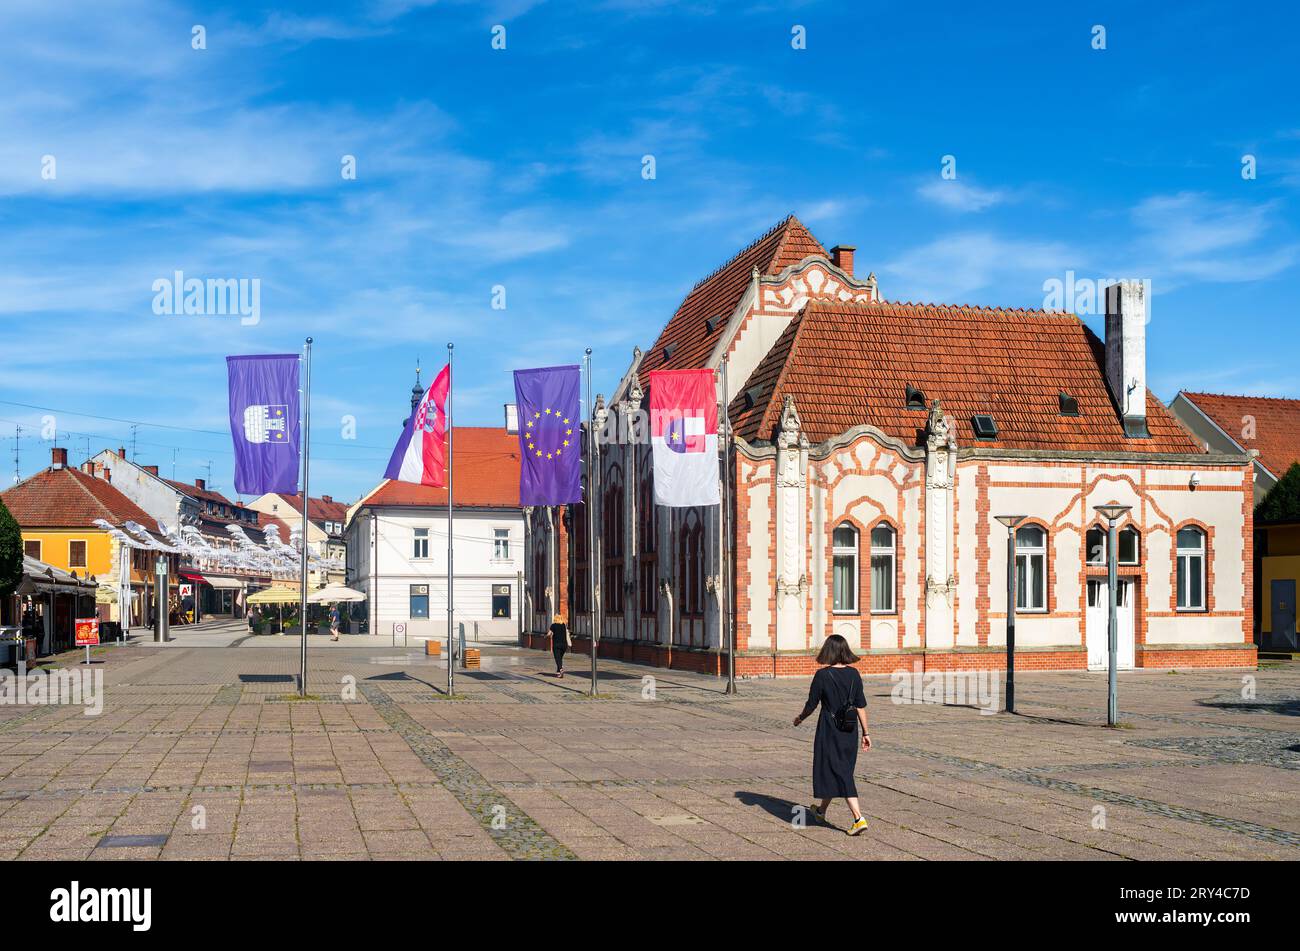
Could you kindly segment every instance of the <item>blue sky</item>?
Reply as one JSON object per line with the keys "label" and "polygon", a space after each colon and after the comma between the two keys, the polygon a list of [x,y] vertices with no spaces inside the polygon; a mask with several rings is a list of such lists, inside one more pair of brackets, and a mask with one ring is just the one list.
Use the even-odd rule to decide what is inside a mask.
{"label": "blue sky", "polygon": [[[435,371],[456,341],[458,422],[495,425],[512,394],[510,368],[576,361],[593,347],[597,388],[609,392],[637,345],[648,345],[692,284],[790,211],[827,244],[856,244],[858,271],[875,270],[887,299],[1041,307],[1049,279],[1148,277],[1155,295],[1148,342],[1149,386],[1165,401],[1181,388],[1300,397],[1293,291],[1300,263],[1300,109],[1293,76],[1300,49],[1297,15],[1265,4],[1018,4],[607,2],[372,2],[190,5],[159,0],[6,0],[0,17],[0,415],[5,483],[12,478],[15,421],[24,477],[49,462],[42,418],[51,415],[72,457],[130,441],[129,420],[141,421],[136,459],[186,480],[202,475],[232,493],[224,355],[296,350],[313,335],[313,489],[351,501],[379,478],[405,412],[417,355]],[[260,280],[260,321],[154,314],[152,283],[179,270],[187,276]],[[356,180],[342,178],[342,156],[356,156]],[[506,287],[506,309],[491,308],[494,285]],[[206,49],[192,49],[193,26],[205,27]],[[791,48],[795,25],[806,28],[806,49]],[[1257,161],[1257,178],[1242,178],[1244,155]],[[941,177],[944,155],[955,159],[956,180]],[[506,49],[491,48],[496,24],[505,27]],[[641,177],[645,154],[656,159],[655,179]],[[1095,25],[1105,27],[1105,50],[1093,49]],[[356,418],[356,439],[343,438],[346,416]],[[44,156],[54,156],[55,178],[42,177]]]}

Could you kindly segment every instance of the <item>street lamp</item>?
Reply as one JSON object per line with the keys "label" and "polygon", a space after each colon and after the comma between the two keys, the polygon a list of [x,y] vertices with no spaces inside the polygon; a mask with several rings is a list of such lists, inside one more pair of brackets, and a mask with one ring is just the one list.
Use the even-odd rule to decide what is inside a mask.
{"label": "street lamp", "polygon": [[169,593],[168,576],[168,567],[165,555],[159,554],[155,561],[155,600],[156,604],[155,633],[154,638],[156,642],[165,642],[169,640],[168,621],[168,597]]}
{"label": "street lamp", "polygon": [[1107,568],[1108,586],[1108,691],[1107,726],[1116,727],[1118,720],[1117,697],[1117,620],[1118,598],[1117,563],[1117,521],[1132,509],[1130,505],[1112,504],[1094,506],[1094,510],[1108,520]]}
{"label": "street lamp", "polygon": [[1007,653],[1005,694],[1006,698],[1005,710],[1009,713],[1014,713],[1014,669],[1016,592],[1015,575],[1016,549],[1015,528],[1028,517],[1024,515],[1005,515],[996,517],[997,521],[1004,525],[1008,529],[1007,556],[1007,602],[1006,625],[1006,649]]}

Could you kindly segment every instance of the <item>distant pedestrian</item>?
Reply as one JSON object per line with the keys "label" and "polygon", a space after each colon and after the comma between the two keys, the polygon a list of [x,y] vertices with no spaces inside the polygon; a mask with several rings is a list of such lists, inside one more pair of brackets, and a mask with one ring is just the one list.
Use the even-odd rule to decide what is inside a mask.
{"label": "distant pedestrian", "polygon": [[567,628],[561,615],[556,614],[550,627],[550,632],[552,639],[552,650],[556,667],[557,677],[561,679],[564,677],[563,660],[569,646]]}
{"label": "distant pedestrian", "polygon": [[827,638],[815,660],[822,666],[813,677],[806,705],[793,722],[796,727],[820,705],[820,712],[814,742],[813,773],[814,794],[821,802],[810,807],[817,822],[826,822],[825,813],[833,798],[845,798],[855,820],[847,831],[852,836],[866,830],[868,823],[861,813],[854,776],[858,750],[858,726],[862,727],[861,750],[869,750],[872,745],[868,730],[865,695],[860,674],[852,666],[858,659],[842,636],[832,635]]}
{"label": "distant pedestrian", "polygon": [[329,616],[329,623],[331,634],[331,639],[336,642],[339,640],[340,626],[340,612],[337,604],[331,605]]}

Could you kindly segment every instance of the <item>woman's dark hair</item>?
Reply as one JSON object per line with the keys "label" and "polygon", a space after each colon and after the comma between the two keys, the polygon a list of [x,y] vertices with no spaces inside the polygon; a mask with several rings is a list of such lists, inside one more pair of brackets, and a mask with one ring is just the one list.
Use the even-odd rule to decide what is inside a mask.
{"label": "woman's dark hair", "polygon": [[837,634],[832,634],[824,642],[816,658],[817,663],[821,665],[832,665],[839,664],[852,665],[858,661],[859,657],[852,652],[845,638]]}

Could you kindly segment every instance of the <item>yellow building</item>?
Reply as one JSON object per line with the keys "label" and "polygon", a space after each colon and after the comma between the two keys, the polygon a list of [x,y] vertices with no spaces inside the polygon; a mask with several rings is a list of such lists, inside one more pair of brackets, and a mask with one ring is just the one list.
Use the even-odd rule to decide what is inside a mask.
{"label": "yellow building", "polygon": [[[94,579],[104,591],[108,602],[99,604],[101,620],[124,621],[119,604],[123,569],[128,575],[131,594],[128,626],[148,625],[157,560],[168,558],[169,588],[177,584],[177,556],[123,543],[123,525],[132,521],[146,529],[157,524],[142,509],[111,485],[111,472],[88,463],[85,471],[68,468],[66,448],[54,448],[51,466],[0,494],[1,498],[19,525],[24,543],[24,554],[83,579]],[[73,633],[69,609],[58,599],[47,605],[36,598],[27,608],[39,615],[48,636],[43,653],[72,647]]]}
{"label": "yellow building", "polygon": [[1256,524],[1256,538],[1260,567],[1260,588],[1262,647],[1295,651],[1297,647],[1296,614],[1296,598],[1300,583],[1300,522],[1278,524]]}

